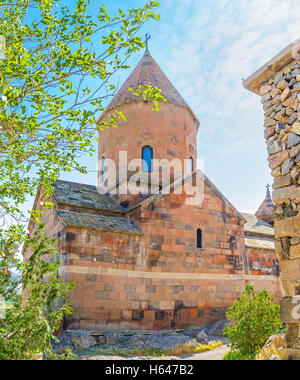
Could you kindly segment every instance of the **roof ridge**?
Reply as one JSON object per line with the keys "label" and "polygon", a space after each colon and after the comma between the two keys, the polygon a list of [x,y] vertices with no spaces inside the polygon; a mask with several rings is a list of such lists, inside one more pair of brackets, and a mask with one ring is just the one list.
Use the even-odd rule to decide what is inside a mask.
{"label": "roof ridge", "polygon": [[86,184],[81,183],[72,181],[58,179],[58,181],[57,179],[54,183],[55,186],[55,183],[59,182],[62,183],[68,183],[78,185],[83,185],[88,187],[92,187],[97,189],[97,186],[96,185]]}
{"label": "roof ridge", "polygon": [[[158,197],[161,195],[169,195],[179,186],[183,186],[182,182],[190,181],[190,180],[194,179],[197,173],[202,173],[200,174],[204,176],[204,179],[205,183],[215,190],[220,198],[225,203],[235,211],[237,215],[239,215],[246,223],[246,219],[243,216],[241,212],[234,206],[214,184],[201,170],[197,170],[196,172],[190,173],[185,176],[179,178],[170,184],[164,187],[154,194],[153,194],[146,198],[133,205],[129,208],[126,211],[126,213],[131,211],[135,208],[138,207],[147,202],[152,202],[153,198]],[[169,194],[165,194],[163,193],[169,186],[170,188],[170,192]]]}

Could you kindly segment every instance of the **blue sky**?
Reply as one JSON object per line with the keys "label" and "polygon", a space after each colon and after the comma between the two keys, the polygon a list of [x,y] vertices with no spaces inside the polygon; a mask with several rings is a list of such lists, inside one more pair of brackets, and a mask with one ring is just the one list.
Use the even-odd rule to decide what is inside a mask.
{"label": "blue sky", "polygon": [[[259,97],[245,90],[242,85],[242,80],[251,74],[300,35],[299,25],[300,9],[300,0],[216,0],[212,1],[202,0],[162,0],[158,12],[161,16],[160,21],[148,23],[142,30],[142,34],[151,33],[150,50],[152,55],[194,111],[200,121],[198,136],[198,157],[204,160],[206,174],[233,204],[238,210],[246,212],[255,212],[265,197],[265,185],[272,182],[267,162],[267,154],[263,133],[263,113]],[[85,156],[83,160],[90,171],[88,175],[80,175],[75,172],[61,176],[61,179],[96,184],[97,155],[91,158]],[[101,0],[109,9],[142,7],[146,0]],[[142,51],[131,58],[129,64],[134,68],[143,55]],[[130,73],[130,70],[119,75],[120,85]]]}

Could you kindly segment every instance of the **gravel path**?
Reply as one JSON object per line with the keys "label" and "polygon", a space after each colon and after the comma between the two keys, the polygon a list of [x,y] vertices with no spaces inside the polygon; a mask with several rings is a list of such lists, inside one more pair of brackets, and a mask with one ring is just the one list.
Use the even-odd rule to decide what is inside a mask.
{"label": "gravel path", "polygon": [[226,353],[230,350],[230,346],[226,345],[221,346],[211,351],[207,351],[202,353],[189,355],[180,356],[179,359],[184,360],[182,359],[189,360],[221,360]]}
{"label": "gravel path", "polygon": [[229,345],[224,345],[213,350],[197,354],[191,354],[174,357],[164,357],[162,358],[138,356],[134,357],[107,356],[99,355],[81,357],[80,360],[161,360],[159,359],[166,360],[221,360],[223,357],[230,349]]}

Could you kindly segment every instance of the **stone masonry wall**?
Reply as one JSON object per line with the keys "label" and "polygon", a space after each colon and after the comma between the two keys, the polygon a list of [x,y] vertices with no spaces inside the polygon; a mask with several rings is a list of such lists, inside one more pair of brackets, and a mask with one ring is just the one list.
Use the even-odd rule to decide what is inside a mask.
{"label": "stone masonry wall", "polygon": [[286,298],[282,302],[282,320],[287,323],[287,348],[300,348],[299,323],[292,315],[292,297],[300,295],[300,175],[300,63],[294,60],[263,85],[260,90],[265,117],[265,135],[269,158],[269,163],[274,179],[273,190],[273,201],[275,205],[275,221],[276,251],[281,261],[282,283]]}
{"label": "stone masonry wall", "polygon": [[259,291],[266,287],[271,296],[275,298],[275,302],[279,303],[283,295],[280,279],[280,270],[279,261],[276,255],[274,250],[260,249],[258,248],[246,247],[245,273],[246,275],[263,276],[260,278],[268,278],[268,281],[260,281],[254,280],[256,291]]}
{"label": "stone masonry wall", "polygon": [[[185,195],[175,194],[166,195],[157,201],[146,202],[129,217],[143,232],[143,236],[110,233],[80,228],[67,228],[68,246],[64,253],[64,265],[61,272],[68,280],[75,280],[76,286],[71,296],[71,302],[74,309],[73,314],[67,318],[66,325],[67,329],[164,329],[206,325],[224,317],[225,310],[239,297],[247,281],[251,281],[259,291],[266,286],[272,295],[278,295],[279,278],[270,273],[251,273],[246,275],[244,255],[245,251],[243,228],[244,221],[230,205],[224,202],[206,185],[204,203],[198,207],[185,206]],[[201,227],[203,235],[203,249],[196,248],[196,229]],[[236,237],[235,245],[229,242],[232,236]]]}
{"label": "stone masonry wall", "polygon": [[[99,168],[99,175],[102,171],[101,163],[102,157],[113,160],[116,164],[117,168],[117,175],[122,177],[126,172],[127,168],[120,169],[118,165],[119,163],[119,151],[127,152],[128,164],[133,160],[141,159],[142,149],[145,146],[150,146],[153,150],[153,158],[161,160],[171,160],[176,159],[181,161],[184,168],[184,159],[193,158],[193,162],[196,163],[197,153],[196,138],[197,124],[187,109],[183,107],[168,103],[161,103],[159,112],[152,111],[152,104],[139,101],[118,105],[117,110],[122,111],[126,117],[127,121],[120,121],[118,124],[118,129],[106,129],[104,133],[100,131],[99,136],[99,146],[98,150]],[[127,193],[121,197],[121,201],[129,201],[131,205],[136,202],[138,198]],[[161,171],[153,169],[152,176],[157,178],[162,176]],[[103,120],[110,120],[110,112],[107,111],[103,116]],[[117,109],[112,109],[112,115]],[[184,173],[180,173],[181,178]]]}

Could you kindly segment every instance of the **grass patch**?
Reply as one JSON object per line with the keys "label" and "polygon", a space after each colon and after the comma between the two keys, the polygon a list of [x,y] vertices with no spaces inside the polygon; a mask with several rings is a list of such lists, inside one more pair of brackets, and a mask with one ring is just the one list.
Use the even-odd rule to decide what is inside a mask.
{"label": "grass patch", "polygon": [[183,346],[175,348],[167,349],[150,348],[146,347],[140,347],[129,349],[123,349],[116,347],[105,347],[101,345],[89,350],[80,350],[79,354],[84,355],[92,355],[115,356],[119,356],[123,357],[136,356],[160,357],[171,356],[177,356],[189,354],[193,354],[200,353],[212,350],[223,345],[222,341],[215,342],[206,344],[201,344],[194,346]]}
{"label": "grass patch", "polygon": [[214,349],[223,345],[222,341],[218,341],[216,342],[205,344],[200,344],[196,346],[183,346],[166,350],[164,350],[165,355],[170,356],[178,356],[188,354],[195,354],[213,350]]}

